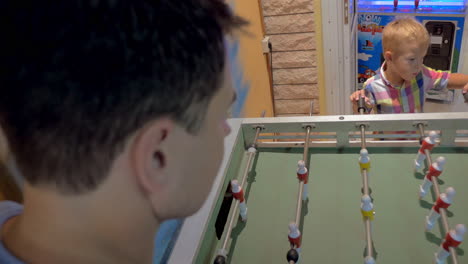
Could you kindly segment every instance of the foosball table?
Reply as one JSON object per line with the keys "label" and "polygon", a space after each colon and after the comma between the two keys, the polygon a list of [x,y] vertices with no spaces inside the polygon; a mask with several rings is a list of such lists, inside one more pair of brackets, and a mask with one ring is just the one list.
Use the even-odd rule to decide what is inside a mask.
{"label": "foosball table", "polygon": [[197,214],[185,220],[168,263],[356,263],[468,263],[467,245],[462,243],[468,216],[468,113],[438,113],[432,114],[366,115],[239,119],[229,120],[232,130],[225,144],[225,155],[222,166],[207,201]]}

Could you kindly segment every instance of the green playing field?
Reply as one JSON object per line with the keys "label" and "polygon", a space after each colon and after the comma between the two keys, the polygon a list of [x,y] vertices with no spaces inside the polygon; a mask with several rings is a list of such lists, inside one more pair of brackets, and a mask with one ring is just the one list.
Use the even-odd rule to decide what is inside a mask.
{"label": "green playing field", "polygon": [[[316,263],[347,264],[362,263],[365,250],[365,230],[360,211],[360,203],[362,182],[358,163],[359,149],[310,148],[309,157],[310,175],[308,187],[309,198],[303,205],[302,246],[301,263]],[[375,219],[372,223],[372,233],[377,263],[390,264],[431,263],[433,256],[441,242],[442,237],[441,228],[439,224],[430,232],[424,232],[424,218],[429,212],[435,198],[432,192],[422,200],[418,200],[418,187],[424,176],[420,173],[413,173],[412,164],[417,148],[397,148],[369,148],[371,160],[370,183],[375,211]],[[292,149],[260,149],[254,160],[253,169],[248,178],[248,183],[245,189],[248,208],[248,219],[246,223],[240,221],[235,223],[229,248],[229,263],[286,263],[286,253],[289,248],[288,235],[288,222],[294,221],[298,189],[298,181],[295,174],[298,159],[302,159],[302,148]],[[443,156],[447,158],[445,169],[440,177],[441,191],[451,185],[457,192],[454,203],[448,210],[449,223],[451,227],[459,223],[468,224],[468,148],[435,148],[432,157]],[[224,194],[221,193],[212,216],[197,258],[197,263],[212,263],[212,259],[221,242],[214,236],[214,223]],[[231,178],[239,178],[246,160],[241,148],[236,148],[231,164],[225,179],[225,187]],[[465,254],[467,244],[462,244],[457,250],[459,263],[468,263],[468,258]]]}

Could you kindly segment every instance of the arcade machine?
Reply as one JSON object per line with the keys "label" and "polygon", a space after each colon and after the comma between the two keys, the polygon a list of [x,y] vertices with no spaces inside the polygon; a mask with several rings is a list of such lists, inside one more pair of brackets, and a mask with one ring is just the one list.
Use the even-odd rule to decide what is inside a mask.
{"label": "arcade machine", "polygon": [[[383,62],[382,49],[382,31],[384,27],[398,16],[413,16],[426,27],[430,35],[430,44],[424,64],[429,67],[440,70],[447,70],[452,72],[456,72],[460,69],[459,64],[466,10],[465,6],[466,0],[435,0],[407,1],[389,0],[369,1],[359,0],[358,5],[358,71],[357,78],[360,87],[368,78],[373,76]],[[432,91],[425,96],[430,99],[450,102],[453,101],[453,91],[445,92],[436,92]]]}

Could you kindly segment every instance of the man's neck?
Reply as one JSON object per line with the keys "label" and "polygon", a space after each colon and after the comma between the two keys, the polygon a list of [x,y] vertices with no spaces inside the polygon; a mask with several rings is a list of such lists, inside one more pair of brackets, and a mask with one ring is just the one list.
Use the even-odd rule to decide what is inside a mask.
{"label": "man's neck", "polygon": [[154,237],[159,225],[152,214],[141,218],[141,212],[145,211],[144,205],[132,204],[126,199],[118,199],[122,197],[113,197],[105,201],[90,197],[82,198],[64,197],[60,200],[50,196],[50,194],[28,195],[26,189],[24,212],[7,223],[3,237],[4,244],[12,253],[27,263],[96,263],[103,264],[110,263],[114,264],[119,263],[123,264],[130,263],[151,263],[154,246]]}

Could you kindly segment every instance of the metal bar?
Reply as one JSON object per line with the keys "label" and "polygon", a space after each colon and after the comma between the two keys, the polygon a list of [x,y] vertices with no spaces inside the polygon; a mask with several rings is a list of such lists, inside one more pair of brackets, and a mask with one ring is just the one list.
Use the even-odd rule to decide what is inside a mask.
{"label": "metal bar", "polygon": [[265,118],[243,119],[243,130],[248,130],[243,133],[248,136],[246,138],[249,142],[253,137],[254,131],[252,127],[261,124],[264,128],[263,132],[268,133],[274,133],[291,132],[291,133],[304,132],[304,123],[314,123],[314,132],[321,132],[356,131],[356,123],[367,123],[376,131],[415,131],[415,121],[427,123],[425,129],[432,130],[444,130],[448,129],[467,130],[468,126],[467,117],[466,113],[431,113],[429,114],[399,114],[377,115],[354,115],[332,116],[308,116],[286,117]]}
{"label": "metal bar", "polygon": [[[302,181],[299,182],[299,187],[297,199],[295,222],[295,223],[298,228],[300,225],[302,206],[302,196],[303,194],[304,182]],[[306,129],[306,134],[304,143],[303,160],[307,169],[309,169],[308,162],[308,153],[310,134],[311,130],[311,126],[307,126]],[[290,261],[290,263],[294,264],[295,262],[294,261]],[[294,245],[291,245],[291,248],[294,248]]]}
{"label": "metal bar", "polygon": [[310,105],[309,116],[312,116],[313,112],[313,104],[314,106],[313,101],[312,99],[310,102]]}
{"label": "metal bar", "polygon": [[361,137],[361,148],[365,149],[366,147],[366,142],[365,137],[366,139],[365,130],[365,125],[360,125]]}
{"label": "metal bar", "polygon": [[[440,208],[439,212],[441,217],[440,218],[442,223],[443,231],[444,229],[443,236],[449,232],[450,232],[450,229],[447,216],[446,211],[444,208]],[[437,177],[433,176],[432,175],[431,179],[433,186],[433,190],[437,200],[440,194],[440,189],[437,181]],[[458,260],[456,250],[452,247],[449,248],[451,258],[453,264],[458,264]],[[425,149],[426,161],[427,166],[429,169],[432,164],[432,159],[429,150]],[[416,126],[418,126],[421,137],[424,137],[425,133],[424,131],[423,124],[419,124]]]}
{"label": "metal bar", "polygon": [[[372,234],[371,231],[371,221],[367,216],[364,220],[365,226],[366,239],[367,251],[367,256],[373,256]],[[369,195],[369,181],[367,171],[367,169],[362,169],[361,172],[363,183],[363,194],[365,195]],[[361,149],[366,149],[366,125],[362,124],[358,127],[360,127],[361,145]],[[361,108],[359,111],[360,115],[364,115],[364,109]]]}
{"label": "metal bar", "polygon": [[367,169],[363,169],[361,173],[363,182],[363,189],[364,195],[369,195],[369,187],[368,180]]}
{"label": "metal bar", "polygon": [[420,122],[417,126],[419,130],[420,136],[423,137],[425,136],[424,127],[425,126],[421,123]]}
{"label": "metal bar", "polygon": [[373,254],[372,236],[371,233],[371,222],[369,218],[368,218],[366,219],[365,220],[366,237],[367,249],[367,256],[372,256]]}
{"label": "metal bar", "polygon": [[[238,214],[239,200],[235,200],[234,206],[233,208],[233,212],[230,216],[229,220],[229,224],[227,230],[226,236],[224,238],[223,243],[222,250],[226,250],[227,249],[227,245],[231,235],[234,222],[234,221]],[[249,152],[248,155],[247,163],[243,173],[241,184],[241,188],[244,189],[244,185],[247,178],[249,172],[251,168],[251,164],[254,156],[255,156],[255,152]],[[255,137],[253,142],[252,143],[252,147],[256,148],[256,144],[260,131],[261,131],[261,127],[257,127]]]}
{"label": "metal bar", "polygon": [[300,226],[300,219],[302,206],[302,202],[303,188],[304,184],[303,181],[300,181],[299,186],[298,196],[297,203],[296,211],[295,222],[298,227]]}
{"label": "metal bar", "polygon": [[255,136],[253,142],[251,146],[254,146],[256,149],[256,144],[258,140],[259,136],[259,131],[260,133],[261,128],[257,127],[256,130]]}
{"label": "metal bar", "polygon": [[236,200],[233,208],[233,212],[231,216],[230,215],[230,219],[228,227],[226,236],[224,237],[222,249],[225,250],[227,249],[227,245],[230,238],[232,232],[232,228],[234,220],[237,215],[237,211],[239,206],[239,204],[238,200]]}
{"label": "metal bar", "polygon": [[[298,227],[300,226],[300,221],[302,206],[302,199],[304,183],[305,182],[301,181],[299,183],[299,188],[297,202],[296,213],[295,222]],[[311,126],[307,126],[305,141],[305,143],[303,155],[303,159],[305,163],[306,168],[309,169],[308,162],[308,157],[309,139],[311,130]]]}
{"label": "metal bar", "polygon": [[[371,138],[376,138],[393,139],[398,138],[415,139],[419,139],[419,136],[416,134],[366,134],[365,137],[366,139]],[[305,137],[302,135],[282,135],[281,134],[274,136],[270,136],[260,135],[258,139],[302,139]],[[322,134],[310,135],[310,139],[335,139],[339,137],[336,135]],[[465,140],[460,138],[468,138],[468,134],[457,133],[454,138],[456,138],[455,143],[461,140]],[[360,132],[359,135],[355,134],[348,135],[350,139],[357,139],[361,138]],[[345,137],[346,139],[346,134]]]}
{"label": "metal bar", "polygon": [[308,154],[309,148],[311,127],[309,126],[307,126],[305,141],[305,145],[303,155],[303,161],[305,162],[307,170],[309,168],[308,163]]}
{"label": "metal bar", "polygon": [[[366,146],[369,147],[420,147],[419,141],[414,140],[400,141],[367,141]],[[259,149],[266,148],[301,148],[305,145],[304,141],[293,141],[289,142],[259,142],[257,145]],[[310,143],[308,147],[317,147],[336,148],[337,142],[333,140],[328,140],[324,141],[315,141]],[[468,140],[456,140],[456,147],[468,147]],[[360,141],[351,141],[349,144],[350,147],[360,147],[361,145]]]}

